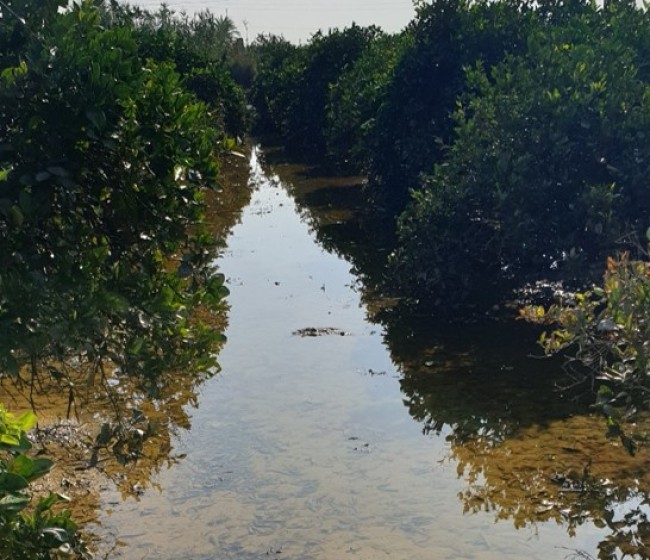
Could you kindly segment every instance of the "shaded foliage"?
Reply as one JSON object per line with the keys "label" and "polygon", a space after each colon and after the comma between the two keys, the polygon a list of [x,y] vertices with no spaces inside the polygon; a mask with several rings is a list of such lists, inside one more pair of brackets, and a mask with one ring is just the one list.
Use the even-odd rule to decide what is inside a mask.
{"label": "shaded foliage", "polygon": [[365,171],[372,156],[376,151],[375,143],[377,139],[372,133],[375,126],[376,118],[392,81],[395,68],[401,57],[404,50],[410,46],[412,35],[405,33],[398,35],[378,35],[368,46],[354,63],[345,68],[335,83],[330,85],[330,96],[328,105],[326,137],[327,155],[329,159],[354,171]]}
{"label": "shaded foliage", "polygon": [[[480,65],[467,72],[468,90],[454,116],[455,136],[443,163],[437,166],[399,221],[400,244],[394,258],[396,278],[407,292],[435,304],[493,302],[526,280],[557,273],[568,279],[600,259],[624,233],[645,229],[650,218],[646,179],[650,163],[650,144],[645,140],[650,130],[650,106],[647,86],[637,72],[638,51],[621,41],[630,25],[630,7],[612,5],[606,13],[594,8],[569,19],[568,23],[529,34],[526,56],[510,56],[489,70]],[[641,13],[634,24],[643,27],[648,24]]]}
{"label": "shaded foliage", "polygon": [[521,311],[521,315],[529,321],[554,326],[554,330],[541,334],[540,343],[547,354],[565,353],[571,365],[576,362],[582,365],[582,377],[598,387],[596,406],[608,420],[609,434],[619,438],[631,454],[635,452],[637,444],[624,433],[624,425],[635,419],[638,411],[647,411],[650,407],[650,355],[648,347],[650,336],[650,264],[646,261],[631,261],[626,253],[617,260],[609,258],[602,287],[576,294],[574,302],[554,305],[546,310],[542,307],[529,306]]}
{"label": "shaded foliage", "polygon": [[443,156],[443,146],[452,139],[454,125],[451,117],[455,109],[457,99],[465,87],[465,67],[474,66],[480,60],[488,67],[502,60],[506,53],[516,53],[525,48],[527,33],[532,21],[531,9],[520,1],[480,2],[468,2],[464,0],[437,0],[430,3],[420,3],[417,16],[406,31],[412,36],[412,43],[400,59],[371,133],[373,138],[368,196],[373,203],[372,210],[390,220],[403,210],[409,198],[409,189],[418,189],[420,173],[428,172]]}
{"label": "shaded foliage", "polygon": [[261,37],[254,47],[258,54],[260,71],[255,86],[253,97],[260,114],[260,126],[281,134],[285,145],[296,154],[313,157],[322,155],[326,145],[327,111],[331,85],[337,81],[341,73],[354,62],[380,33],[379,29],[373,27],[365,28],[354,25],[343,30],[333,29],[326,34],[320,31],[314,34],[305,47],[294,47],[278,37]]}
{"label": "shaded foliage", "polygon": [[259,70],[250,95],[251,100],[256,110],[255,131],[264,134],[281,133],[287,119],[288,109],[291,101],[292,93],[291,89],[294,77],[297,72],[294,61],[297,59],[299,48],[282,38],[274,35],[260,35],[252,46]]}

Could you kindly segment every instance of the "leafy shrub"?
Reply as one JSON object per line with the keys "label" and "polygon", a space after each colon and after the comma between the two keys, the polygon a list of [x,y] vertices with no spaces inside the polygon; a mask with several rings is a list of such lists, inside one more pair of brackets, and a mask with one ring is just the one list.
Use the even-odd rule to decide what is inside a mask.
{"label": "leafy shrub", "polygon": [[[155,378],[163,368],[193,361],[201,372],[214,366],[214,359],[208,349],[219,336],[191,319],[191,310],[203,302],[217,301],[225,294],[221,279],[210,279],[208,241],[197,226],[202,216],[202,189],[215,183],[217,167],[213,152],[218,133],[205,106],[194,102],[193,96],[183,90],[178,73],[168,64],[142,63],[131,27],[103,27],[98,10],[88,1],[64,13],[58,13],[55,2],[44,16],[41,30],[32,31],[29,40],[19,45],[4,43],[3,51],[16,65],[3,67],[0,83],[0,185],[0,263],[0,370],[17,375],[23,362],[33,366],[41,358],[65,359],[72,354],[85,356],[91,364],[109,358],[125,370]],[[191,274],[179,274],[169,266],[169,258],[186,252]],[[6,18],[1,19],[0,28],[14,24]]]}
{"label": "leafy shrub", "polygon": [[650,208],[646,179],[650,170],[650,98],[647,84],[638,78],[636,50],[621,41],[620,24],[630,21],[613,7],[603,15],[596,9],[570,19],[565,25],[530,33],[527,56],[511,56],[488,71],[480,67],[468,71],[469,92],[454,115],[455,139],[443,164],[437,166],[398,223],[400,244],[394,259],[397,278],[407,292],[428,300],[460,303],[499,299],[505,291],[529,279],[549,276],[572,261],[587,263],[603,257],[619,237],[648,223]]}
{"label": "leafy shrub", "polygon": [[295,68],[300,48],[280,37],[273,35],[260,35],[252,46],[257,64],[257,75],[250,94],[251,101],[256,111],[255,130],[260,133],[280,133],[286,121],[294,77],[297,72]]}
{"label": "leafy shrub", "polygon": [[214,110],[218,121],[226,133],[235,136],[243,136],[248,130],[249,120],[244,89],[234,78],[233,69],[241,82],[250,83],[254,69],[232,20],[226,16],[216,16],[208,10],[200,11],[191,18],[184,14],[179,15],[164,6],[154,13],[117,5],[105,19],[116,20],[123,26],[132,27],[137,43],[139,56],[144,60],[151,59],[158,63],[172,63],[183,78],[183,85]]}
{"label": "leafy shrub", "polygon": [[254,47],[258,60],[258,73],[252,96],[258,115],[258,128],[266,132],[280,133],[286,146],[295,153],[305,156],[322,157],[325,150],[325,138],[330,87],[335,84],[343,70],[354,62],[380,32],[375,27],[365,28],[354,25],[341,31],[336,29],[325,34],[320,31],[313,35],[307,46],[296,47],[278,37],[260,37]]}
{"label": "leafy shrub", "polygon": [[610,435],[620,436],[628,451],[633,452],[636,444],[622,432],[623,422],[632,418],[637,411],[637,407],[647,410],[650,405],[650,282],[650,262],[630,260],[629,254],[622,254],[619,259],[607,258],[607,268],[602,286],[576,295],[573,304],[556,304],[546,310],[542,307],[527,307],[521,311],[521,316],[532,322],[556,325],[554,330],[541,336],[540,343],[547,354],[565,353],[572,361],[577,361],[582,365],[585,375],[594,378],[599,387],[596,405],[608,419]]}
{"label": "leafy shrub", "polygon": [[336,83],[331,85],[328,107],[326,136],[328,157],[338,164],[356,171],[363,171],[375,150],[369,135],[392,79],[394,70],[404,50],[410,42],[411,36],[407,34],[398,35],[380,35],[372,41],[355,62],[344,69]]}
{"label": "leafy shrub", "polygon": [[380,32],[378,28],[371,27],[365,28],[353,25],[343,30],[330,30],[327,35],[320,32],[313,35],[305,50],[301,68],[295,79],[291,105],[288,113],[284,138],[288,147],[299,153],[309,155],[322,155],[325,150],[325,133],[327,125],[327,109],[331,85],[336,83],[342,71],[357,59]]}
{"label": "leafy shrub", "polygon": [[385,224],[384,217],[393,218],[403,210],[409,199],[409,189],[418,188],[421,173],[430,172],[443,155],[442,146],[452,140],[454,124],[452,118],[457,99],[465,87],[465,68],[481,61],[488,67],[502,60],[506,53],[517,53],[525,49],[527,32],[533,20],[530,8],[523,2],[506,0],[497,2],[456,0],[436,0],[430,3],[419,3],[416,18],[406,31],[414,37],[394,71],[394,76],[371,132],[371,140],[374,151],[370,167],[370,187],[367,195],[373,203],[370,208],[381,213],[381,221]]}
{"label": "leafy shrub", "polygon": [[205,68],[194,69],[184,78],[183,83],[188,90],[195,94],[198,99],[215,108],[218,114],[218,122],[226,133],[232,136],[243,136],[249,130],[249,115],[246,105],[246,100],[243,90],[235,82],[231,74],[222,67],[212,65]]}
{"label": "leafy shrub", "polygon": [[33,499],[30,489],[31,483],[48,473],[54,464],[50,460],[42,458],[32,458],[29,453],[31,446],[25,432],[31,429],[36,423],[36,417],[30,411],[17,418],[0,406],[0,557],[15,560],[51,560],[64,557],[91,558],[77,533],[77,527],[67,511],[57,512],[53,509],[56,503],[67,501],[63,496],[51,493],[47,496],[39,498],[34,506],[29,506]]}

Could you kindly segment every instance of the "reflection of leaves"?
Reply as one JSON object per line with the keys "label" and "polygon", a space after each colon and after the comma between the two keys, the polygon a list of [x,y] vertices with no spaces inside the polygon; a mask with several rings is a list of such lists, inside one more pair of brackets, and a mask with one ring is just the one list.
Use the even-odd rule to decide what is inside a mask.
{"label": "reflection of leaves", "polygon": [[[637,507],[628,512],[618,521],[610,521],[608,524],[613,531],[610,535],[599,544],[599,558],[604,559],[616,558],[618,550],[625,556],[636,556],[642,558],[650,558],[650,523],[648,520],[648,513],[640,507]],[[648,505],[646,496],[643,501],[643,505]],[[610,517],[613,518],[613,512]]]}
{"label": "reflection of leaves", "polygon": [[[466,480],[466,487],[458,496],[465,512],[493,512],[497,519],[512,520],[516,528],[554,520],[572,534],[587,523],[611,531],[601,545],[600,559],[611,558],[616,551],[631,551],[637,538],[637,549],[648,556],[640,544],[647,530],[640,516],[615,520],[614,513],[630,500],[644,498],[650,483],[644,457],[621,455],[621,439],[607,440],[602,431],[602,419],[588,415],[591,397],[578,398],[578,391],[558,391],[553,384],[565,379],[558,360],[532,360],[527,354],[535,348],[538,331],[521,323],[490,321],[455,325],[417,317],[401,306],[377,306],[374,318],[385,327],[385,342],[402,374],[400,384],[410,415],[423,425],[424,433],[446,434],[459,477]],[[293,182],[290,188],[321,244],[352,262],[361,279],[362,299],[377,298],[376,287],[382,283],[383,269],[361,254],[377,256],[377,251],[368,249],[351,214],[339,224],[332,224],[332,217],[346,215],[336,202],[337,187],[318,186],[316,178]],[[603,396],[603,405],[615,397],[625,398],[615,394]]]}
{"label": "reflection of leaves", "polygon": [[[616,558],[613,551],[635,551],[645,554],[641,535],[645,529],[637,526],[644,518],[643,511],[636,513],[636,503],[647,504],[650,481],[646,467],[647,457],[633,457],[621,454],[618,441],[608,441],[602,433],[601,420],[595,416],[575,416],[567,419],[554,421],[543,427],[531,426],[517,430],[497,445],[478,436],[462,441],[452,441],[451,457],[458,462],[458,476],[466,478],[467,488],[459,494],[465,512],[493,511],[497,519],[511,519],[517,528],[551,520],[563,525],[571,536],[581,525],[592,524],[602,529],[609,528],[610,534],[601,544],[600,559]],[[629,512],[618,519],[621,511]]]}
{"label": "reflection of leaves", "polygon": [[521,427],[567,417],[577,410],[574,395],[557,393],[551,382],[561,374],[557,362],[530,359],[525,350],[534,347],[536,332],[506,322],[490,321],[468,325],[432,324],[423,320],[418,323],[409,322],[394,309],[392,314],[383,314],[388,318],[386,340],[403,373],[400,383],[410,413],[417,420],[424,423],[424,431],[440,433],[447,427],[452,428],[447,438],[451,441],[461,442],[471,438],[480,438],[491,446],[498,444]]}

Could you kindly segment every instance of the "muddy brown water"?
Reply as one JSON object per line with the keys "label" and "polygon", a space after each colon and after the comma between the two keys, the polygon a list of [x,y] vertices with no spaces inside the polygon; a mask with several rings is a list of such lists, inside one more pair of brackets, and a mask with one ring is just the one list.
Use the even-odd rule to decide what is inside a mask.
{"label": "muddy brown water", "polygon": [[227,343],[219,356],[222,372],[196,389],[195,406],[186,406],[187,421],[171,437],[170,452],[179,459],[155,470],[138,496],[127,497],[117,488],[102,493],[102,515],[91,528],[116,547],[110,557],[145,559],[242,560],[268,558],[306,560],[561,559],[581,551],[594,556],[644,550],[638,543],[647,535],[645,493],[650,486],[647,448],[630,458],[616,442],[605,438],[602,420],[552,388],[561,381],[556,363],[531,358],[536,334],[521,324],[505,321],[454,327],[393,316],[382,323],[369,320],[386,307],[358,279],[364,275],[344,234],[349,229],[354,210],[337,205],[337,200],[355,199],[358,180],[321,178],[302,167],[279,163],[263,165],[261,148],[255,148],[251,159],[250,198],[217,261],[230,286]]}

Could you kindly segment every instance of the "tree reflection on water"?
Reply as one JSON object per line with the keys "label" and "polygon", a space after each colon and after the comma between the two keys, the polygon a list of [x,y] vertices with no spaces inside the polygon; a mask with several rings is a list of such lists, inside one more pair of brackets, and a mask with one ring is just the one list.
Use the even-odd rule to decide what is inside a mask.
{"label": "tree reflection on water", "polygon": [[[561,361],[541,358],[536,342],[539,331],[511,318],[453,325],[425,317],[415,317],[399,305],[387,305],[378,288],[384,280],[383,257],[376,246],[369,249],[357,222],[360,182],[357,178],[325,178],[305,168],[284,164],[276,157],[274,171],[284,180],[322,246],[348,260],[359,279],[361,294],[371,319],[385,327],[385,342],[401,374],[400,383],[408,413],[423,426],[423,433],[444,436],[450,445],[448,460],[456,462],[458,476],[466,481],[466,487],[458,496],[465,513],[492,512],[497,520],[510,520],[519,528],[555,520],[573,536],[579,526],[590,524],[604,531],[605,536],[598,545],[597,558],[650,557],[649,491],[650,487],[649,452],[642,444],[635,456],[630,456],[617,440],[607,439],[604,419],[588,409],[593,397],[585,387],[559,390],[566,381]],[[641,441],[650,428],[650,418],[641,418],[632,428]],[[575,557],[590,558],[589,552],[575,551]]]}

